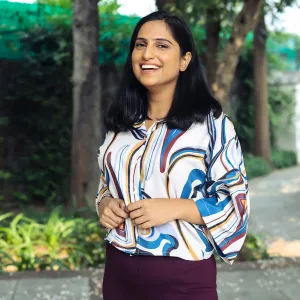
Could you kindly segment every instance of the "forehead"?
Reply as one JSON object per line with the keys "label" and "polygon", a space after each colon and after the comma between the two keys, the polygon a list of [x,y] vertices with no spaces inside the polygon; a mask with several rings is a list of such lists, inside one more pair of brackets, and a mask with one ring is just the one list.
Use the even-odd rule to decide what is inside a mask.
{"label": "forehead", "polygon": [[160,20],[155,20],[157,21],[150,21],[144,24],[140,29],[137,37],[142,37],[148,39],[162,38],[166,38],[172,41],[175,41],[171,33],[171,31],[169,27],[165,22]]}

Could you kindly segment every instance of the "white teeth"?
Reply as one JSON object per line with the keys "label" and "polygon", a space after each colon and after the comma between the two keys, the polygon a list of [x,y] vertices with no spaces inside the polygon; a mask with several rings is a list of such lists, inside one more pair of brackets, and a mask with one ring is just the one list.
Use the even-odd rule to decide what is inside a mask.
{"label": "white teeth", "polygon": [[142,65],[142,69],[159,69],[159,67],[154,65]]}

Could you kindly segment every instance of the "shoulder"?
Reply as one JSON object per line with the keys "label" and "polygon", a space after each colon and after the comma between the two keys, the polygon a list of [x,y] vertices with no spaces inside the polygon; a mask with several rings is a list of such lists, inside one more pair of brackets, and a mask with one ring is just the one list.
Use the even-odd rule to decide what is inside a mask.
{"label": "shoulder", "polygon": [[203,123],[197,123],[192,125],[189,130],[200,132],[198,131],[206,131],[209,135],[220,134],[225,134],[229,137],[233,137],[235,134],[235,130],[234,125],[230,118],[226,114],[222,112],[218,118],[214,117],[212,113],[207,115]]}
{"label": "shoulder", "polygon": [[105,135],[105,137],[103,143],[100,145],[99,150],[105,148],[113,142],[116,138],[118,134],[112,131],[108,131]]}
{"label": "shoulder", "polygon": [[198,140],[200,144],[206,147],[207,151],[212,153],[224,147],[227,143],[236,138],[236,134],[233,122],[230,119],[225,113],[221,113],[220,117],[214,117],[212,113],[207,115],[203,123],[198,123],[193,125],[190,129],[192,133],[192,137],[196,140]]}
{"label": "shoulder", "polygon": [[230,118],[226,114],[222,112],[220,116],[218,118],[214,118],[211,113],[208,117],[208,127],[213,136],[217,138],[221,138],[223,142],[230,140],[236,136],[234,125]]}

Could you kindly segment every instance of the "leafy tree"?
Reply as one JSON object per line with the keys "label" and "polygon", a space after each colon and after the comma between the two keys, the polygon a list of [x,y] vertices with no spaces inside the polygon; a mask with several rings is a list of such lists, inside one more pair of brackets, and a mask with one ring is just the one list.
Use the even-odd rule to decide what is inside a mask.
{"label": "leafy tree", "polygon": [[102,0],[103,6],[98,6],[98,0],[91,0],[87,1],[79,0],[44,0],[44,2],[50,5],[56,5],[67,8],[72,8],[73,12],[73,20],[72,24],[73,30],[73,74],[72,78],[73,86],[73,110],[72,133],[72,162],[71,185],[71,196],[69,199],[69,207],[75,199],[78,206],[85,206],[85,199],[93,199],[96,193],[99,176],[99,170],[96,161],[97,150],[103,138],[103,129],[101,126],[101,95],[100,76],[98,60],[99,55],[98,51],[99,45],[99,11],[105,13],[112,13],[119,7],[116,0]]}
{"label": "leafy tree", "polygon": [[205,22],[206,32],[206,46],[207,46],[205,58],[206,68],[206,74],[212,90],[216,97],[222,104],[226,104],[229,91],[235,72],[239,57],[244,45],[246,36],[255,26],[258,20],[263,0],[254,0],[250,1],[244,0],[242,8],[231,25],[225,24],[231,28],[231,32],[226,35],[226,43],[221,57],[219,58],[218,52],[220,44],[221,22],[228,21],[236,9],[239,2],[235,0],[222,1],[216,0],[206,1],[205,3],[194,0],[187,1],[167,0],[160,0],[156,2],[159,9],[166,9],[175,12],[182,11],[181,15],[191,22],[197,24]]}

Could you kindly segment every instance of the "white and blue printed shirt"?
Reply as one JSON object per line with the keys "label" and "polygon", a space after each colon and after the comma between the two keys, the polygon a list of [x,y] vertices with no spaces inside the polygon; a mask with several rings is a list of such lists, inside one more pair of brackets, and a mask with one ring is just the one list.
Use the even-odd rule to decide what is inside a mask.
{"label": "white and blue printed shirt", "polygon": [[198,225],[181,220],[175,220],[165,224],[145,230],[138,230],[129,217],[119,228],[108,231],[106,240],[120,250],[130,254],[139,255],[173,256],[188,260],[200,260],[209,258],[215,249],[222,258],[228,263],[232,263],[241,249],[246,237],[250,205],[249,201],[247,180],[241,148],[233,124],[223,112],[216,120],[211,113],[203,124],[195,124],[185,131],[177,129],[169,129],[163,120],[156,122],[147,131],[144,120],[134,125],[134,129],[118,133],[108,132],[104,142],[99,151],[98,160],[101,172],[99,188],[96,200],[96,204],[106,196],[123,199],[126,205],[149,198],[177,198],[194,200],[206,226]]}

